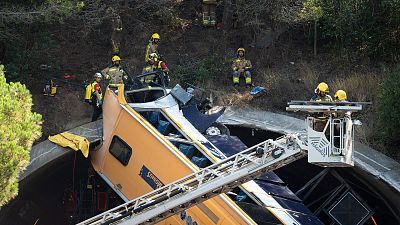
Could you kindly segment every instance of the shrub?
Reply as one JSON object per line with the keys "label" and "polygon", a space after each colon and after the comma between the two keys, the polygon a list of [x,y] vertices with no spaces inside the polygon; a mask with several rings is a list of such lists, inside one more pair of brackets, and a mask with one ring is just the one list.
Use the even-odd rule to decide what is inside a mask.
{"label": "shrub", "polygon": [[383,87],[381,90],[381,119],[384,129],[384,134],[389,141],[396,145],[400,143],[400,106],[399,102],[400,96],[400,65],[398,65],[393,69],[386,72],[383,83]]}
{"label": "shrub", "polygon": [[214,55],[208,58],[203,59],[195,62],[184,62],[180,65],[176,65],[172,71],[172,78],[175,83],[180,83],[181,85],[185,85],[185,83],[188,83],[201,86],[212,86],[214,82],[217,83],[223,82],[226,78],[230,77],[230,69],[232,61],[228,59]]}
{"label": "shrub", "polygon": [[18,190],[18,178],[21,171],[25,169],[29,161],[29,152],[34,140],[40,137],[41,133],[41,115],[31,112],[32,104],[32,99],[31,95],[25,86],[19,83],[7,83],[4,73],[4,66],[0,64],[0,191],[0,206],[5,204],[17,194]]}

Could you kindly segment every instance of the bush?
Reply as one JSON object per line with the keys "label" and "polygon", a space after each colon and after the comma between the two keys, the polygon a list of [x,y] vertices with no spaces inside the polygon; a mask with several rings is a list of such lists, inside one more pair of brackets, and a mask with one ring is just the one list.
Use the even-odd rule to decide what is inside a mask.
{"label": "bush", "polygon": [[333,1],[322,0],[320,1],[323,12],[320,22],[322,33],[322,39],[326,42],[336,44],[342,48],[348,48],[354,50],[359,53],[373,58],[380,59],[387,57],[382,60],[398,60],[399,52],[398,48],[399,42],[399,33],[398,28],[400,24],[400,2],[396,0],[375,1],[363,0],[355,0]]}
{"label": "bush", "polygon": [[203,59],[196,62],[182,62],[185,64],[177,65],[175,66],[172,72],[173,83],[179,83],[184,86],[186,82],[194,85],[205,86],[209,86],[215,83],[223,81],[230,76],[231,66],[232,60],[221,57],[215,55],[208,58]]}
{"label": "bush", "polygon": [[400,96],[400,65],[397,65],[393,70],[387,71],[383,83],[383,87],[381,93],[381,118],[384,129],[384,134],[389,142],[391,142],[395,146],[399,146],[396,144],[400,144],[400,106],[399,102]]}
{"label": "bush", "polygon": [[7,83],[4,73],[4,66],[0,64],[0,191],[0,206],[5,204],[17,194],[18,190],[18,178],[21,171],[25,169],[29,161],[29,152],[34,140],[38,139],[41,134],[41,115],[31,112],[32,104],[32,99],[31,95],[25,86],[19,83]]}
{"label": "bush", "polygon": [[7,72],[6,76],[7,80],[12,81],[16,81],[20,80],[19,72],[20,68],[18,64],[10,63],[11,64],[7,64]]}

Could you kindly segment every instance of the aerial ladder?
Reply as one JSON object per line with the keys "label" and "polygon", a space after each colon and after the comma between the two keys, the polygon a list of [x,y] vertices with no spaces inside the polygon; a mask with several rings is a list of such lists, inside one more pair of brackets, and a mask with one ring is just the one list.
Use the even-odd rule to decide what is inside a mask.
{"label": "aerial ladder", "polygon": [[172,183],[119,206],[80,223],[80,225],[99,224],[153,224],[165,219],[195,205],[207,200],[219,194],[228,192],[241,184],[254,179],[263,174],[281,167],[301,158],[306,155],[304,147],[296,135],[287,135],[275,140],[268,140],[254,146],[212,165]]}
{"label": "aerial ladder", "polygon": [[[313,113],[327,113],[327,117],[322,131],[314,131],[314,117],[310,116],[306,118],[306,134],[287,134],[275,140],[267,140],[219,162],[189,175],[183,178],[123,204],[103,213],[79,223],[79,225],[116,224],[153,224],[158,222],[222,193],[226,193],[240,185],[256,178],[269,171],[277,169],[308,155],[309,162],[326,167],[344,167],[353,165],[353,122],[351,118],[351,113],[362,109],[362,104],[348,105],[333,104],[323,105],[306,102],[292,101],[287,108],[288,111],[307,111]],[[338,135],[344,140],[339,140],[339,144],[332,143]],[[328,127],[332,131],[327,138],[326,133]],[[339,129],[339,133],[331,129]]]}

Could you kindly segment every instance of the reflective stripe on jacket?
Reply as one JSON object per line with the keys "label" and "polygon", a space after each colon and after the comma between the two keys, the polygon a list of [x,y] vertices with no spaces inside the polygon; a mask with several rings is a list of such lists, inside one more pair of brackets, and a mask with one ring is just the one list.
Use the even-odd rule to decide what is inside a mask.
{"label": "reflective stripe on jacket", "polygon": [[235,60],[234,61],[232,65],[232,69],[235,71],[242,69],[247,70],[251,69],[252,68],[251,61],[249,60],[247,60],[243,58],[239,58]]}
{"label": "reflective stripe on jacket", "polygon": [[149,55],[153,53],[157,53],[158,44],[155,44],[151,41],[149,41],[149,43],[146,48],[145,58],[145,62],[148,62],[149,60]]}
{"label": "reflective stripe on jacket", "polygon": [[105,77],[106,80],[110,80],[110,83],[113,84],[122,84],[124,80],[127,80],[127,76],[125,72],[122,68],[121,66],[109,66],[101,71],[101,72]]}

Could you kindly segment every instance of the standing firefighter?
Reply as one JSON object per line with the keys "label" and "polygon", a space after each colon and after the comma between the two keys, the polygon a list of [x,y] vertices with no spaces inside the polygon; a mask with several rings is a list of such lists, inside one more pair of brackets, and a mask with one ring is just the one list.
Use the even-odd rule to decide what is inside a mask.
{"label": "standing firefighter", "polygon": [[145,62],[148,63],[149,59],[149,55],[153,53],[157,53],[158,55],[158,45],[160,41],[160,35],[158,33],[154,33],[151,37],[148,44],[146,48],[145,57]]}
{"label": "standing firefighter", "polygon": [[216,14],[217,0],[203,0],[203,25],[206,26],[215,26],[216,24]]}
{"label": "standing firefighter", "polygon": [[250,70],[252,68],[251,61],[245,59],[245,50],[244,48],[241,48],[237,49],[237,57],[238,57],[234,62],[232,66],[233,71],[233,80],[234,86],[239,86],[240,79],[240,75],[245,77],[246,86],[249,87],[252,85],[252,82]]}
{"label": "standing firefighter", "polygon": [[320,82],[314,92],[315,94],[311,99],[311,101],[322,102],[333,102],[333,101],[332,97],[327,93],[329,93],[329,89],[328,84],[324,83],[326,82]]}
{"label": "standing firefighter", "polygon": [[[315,95],[312,97],[310,101],[321,102],[333,102],[332,96],[328,95],[329,91],[329,87],[327,86],[329,85],[324,82],[320,82],[314,91]],[[315,118],[313,126],[314,130],[317,131],[322,132],[324,129],[327,123],[328,119],[329,116],[327,114],[320,112],[322,113],[313,113],[313,117]],[[329,130],[325,133],[329,135]]]}
{"label": "standing firefighter", "polygon": [[119,55],[122,41],[122,21],[120,16],[118,15],[116,15],[116,16],[112,18],[112,34],[111,39],[113,50],[113,54],[115,55]]}
{"label": "standing firefighter", "polygon": [[85,100],[85,101],[91,105],[92,105],[93,110],[92,117],[92,122],[97,120],[100,115],[101,115],[102,111],[102,99],[103,101],[101,87],[100,83],[102,79],[102,75],[100,73],[96,73],[94,76],[94,81],[86,87]]}
{"label": "standing firefighter", "polygon": [[122,84],[127,82],[128,78],[127,74],[121,66],[120,63],[121,60],[119,56],[113,56],[112,59],[112,64],[106,68],[101,71],[101,72],[106,80],[109,80],[109,84]]}

